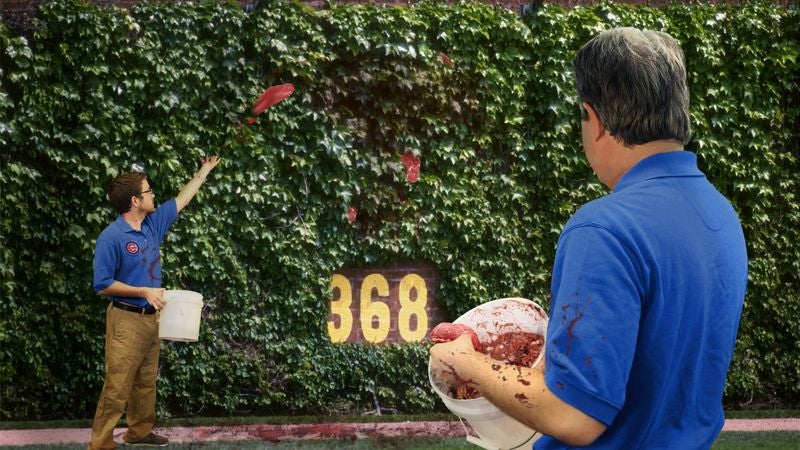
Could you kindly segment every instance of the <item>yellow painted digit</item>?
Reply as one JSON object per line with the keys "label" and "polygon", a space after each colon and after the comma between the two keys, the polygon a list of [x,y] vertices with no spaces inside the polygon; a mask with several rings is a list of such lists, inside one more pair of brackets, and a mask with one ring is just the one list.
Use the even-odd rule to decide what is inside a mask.
{"label": "yellow painted digit", "polygon": [[[379,343],[385,340],[388,335],[391,323],[390,312],[388,305],[380,301],[372,302],[372,296],[373,290],[377,290],[377,296],[386,297],[389,295],[389,287],[386,278],[380,274],[369,274],[362,282],[360,293],[360,321],[363,334],[366,341],[374,343]],[[377,328],[373,327],[373,318],[377,318]]]}
{"label": "yellow painted digit", "polygon": [[334,274],[330,282],[331,290],[339,289],[339,298],[331,301],[331,314],[339,317],[339,327],[336,326],[334,321],[330,320],[327,321],[327,330],[331,340],[334,343],[346,342],[352,330],[353,322],[353,316],[350,308],[352,303],[352,289],[350,283],[347,278],[338,274]]}
{"label": "yellow painted digit", "polygon": [[[421,341],[427,333],[428,323],[428,318],[426,310],[427,302],[427,287],[423,278],[416,274],[411,273],[402,278],[399,288],[399,296],[400,308],[398,320],[398,327],[401,338],[407,342],[414,342]],[[410,328],[410,320],[412,316],[416,316],[416,328],[412,331]],[[416,290],[416,300],[412,301],[410,294],[411,290]]]}

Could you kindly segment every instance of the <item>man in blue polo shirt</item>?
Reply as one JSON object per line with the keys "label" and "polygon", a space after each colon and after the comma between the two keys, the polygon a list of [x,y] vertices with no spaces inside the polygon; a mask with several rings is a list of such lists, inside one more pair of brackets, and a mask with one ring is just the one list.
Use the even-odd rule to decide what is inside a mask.
{"label": "man in blue polo shirt", "polygon": [[168,439],[152,433],[155,418],[156,382],[160,344],[158,332],[158,311],[165,305],[161,274],[160,245],[166,233],[181,211],[197,193],[208,175],[219,162],[218,156],[201,159],[202,166],[175,198],[155,208],[155,194],[145,175],[138,172],[125,173],[115,178],[108,189],[108,199],[119,215],[97,238],[94,259],[94,289],[99,293],[110,297],[111,301],[106,311],[105,378],[92,427],[90,450],[117,448],[112,435],[114,428],[124,412],[128,428],[123,438],[127,445],[168,446]]}
{"label": "man in blue polo shirt", "polygon": [[533,449],[561,449],[583,446],[600,449],[708,449],[725,423],[721,401],[737,332],[747,281],[747,253],[742,229],[734,209],[698,169],[695,155],[682,149],[690,139],[689,100],[683,52],[676,41],[666,33],[620,28],[601,33],[581,48],[573,62],[581,113],[582,142],[588,162],[601,182],[613,192],[582,207],[567,223],[559,239],[553,272],[551,308],[546,345],[546,363],[530,370],[506,365],[496,372],[497,362],[474,351],[467,338],[433,346],[430,354],[443,371],[450,367],[463,379],[472,380],[483,395],[503,411],[546,435],[534,443]]}

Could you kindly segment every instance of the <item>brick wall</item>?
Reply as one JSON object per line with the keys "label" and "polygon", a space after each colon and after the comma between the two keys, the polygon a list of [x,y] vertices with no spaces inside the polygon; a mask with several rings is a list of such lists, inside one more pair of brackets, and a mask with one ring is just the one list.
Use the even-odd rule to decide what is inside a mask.
{"label": "brick wall", "polygon": [[[39,5],[50,0],[0,0],[0,11],[8,12],[19,11],[32,11]],[[520,12],[523,6],[542,2],[542,0],[477,0],[487,4],[501,6],[516,12]],[[371,4],[404,5],[419,3],[414,0],[336,0],[336,4]],[[129,7],[144,0],[90,0],[90,3],[102,6],[108,6]],[[671,3],[689,3],[693,0],[676,1],[672,0],[619,0],[618,3],[641,4],[648,4],[654,6],[661,6]],[[597,0],[547,0],[547,4],[559,4],[563,6],[571,6],[597,3]],[[716,4],[735,4],[745,2],[749,0],[707,0],[703,3]],[[323,7],[328,3],[324,0],[304,0],[301,2],[314,7]],[[257,4],[260,0],[237,0],[244,7]],[[773,2],[787,6],[796,2],[788,0],[777,0]],[[456,0],[444,0],[443,3],[455,3]],[[159,1],[184,1],[182,0],[154,0]]]}
{"label": "brick wall", "polygon": [[[0,2],[3,6],[0,10],[7,11],[29,11],[34,10],[40,4],[45,3],[50,0],[0,0]],[[406,5],[416,3],[418,1],[410,0],[337,0],[336,4],[371,4]],[[532,1],[522,0],[484,0],[483,3],[499,5],[515,10],[519,10],[524,5],[530,4]],[[90,3],[102,6],[106,6],[129,7],[144,0],[90,0]],[[304,0],[301,2],[314,7],[325,7],[327,3],[325,0]],[[260,0],[238,0],[239,3],[244,6],[257,4]],[[154,0],[157,1],[174,2],[179,0]],[[446,3],[454,3],[453,0],[446,1]]]}
{"label": "brick wall", "polygon": [[[0,0],[0,19],[10,30],[24,34],[31,29],[31,18],[38,6],[51,0]],[[533,4],[540,4],[545,0],[476,0],[486,4],[503,7],[518,14],[522,13],[524,8],[528,8]],[[404,5],[418,3],[418,0],[335,0],[337,4],[361,4]],[[663,6],[670,3],[686,3],[691,2],[695,0],[617,0],[618,3],[643,4],[654,6]],[[145,0],[88,0],[92,3],[101,6],[114,6],[126,8]],[[597,3],[597,0],[546,0],[547,4],[559,4],[566,7]],[[743,3],[750,0],[706,0],[705,3],[714,4],[734,4]],[[326,0],[300,0],[305,4],[319,8],[327,6]],[[236,0],[246,9],[255,8],[260,0]],[[798,5],[798,0],[773,0],[773,3],[785,6]],[[150,1],[162,1],[171,2],[188,0],[146,0]],[[447,3],[453,3],[458,0],[442,0]]]}
{"label": "brick wall", "polygon": [[[34,11],[38,5],[45,3],[50,0],[0,0],[0,12],[12,13],[17,12],[27,12]],[[522,8],[533,3],[541,3],[541,0],[477,0],[483,3],[504,7],[517,13],[521,12]],[[368,4],[399,5],[403,6],[419,2],[414,0],[336,0],[336,4]],[[114,6],[126,8],[144,0],[90,0],[90,3],[101,6]],[[569,6],[594,3],[594,0],[555,0],[547,3]],[[318,8],[327,6],[326,0],[304,0],[301,2]],[[622,3],[660,4],[667,3],[667,1],[625,0]],[[237,0],[244,7],[255,6],[260,0]],[[458,0],[445,0],[441,3],[454,3]],[[147,0],[151,1],[182,1],[180,0]]]}
{"label": "brick wall", "polygon": [[[51,0],[0,0],[0,20],[13,32],[26,35],[31,29],[31,18],[40,4],[46,3]],[[522,13],[524,9],[536,4],[540,4],[545,0],[477,0],[483,3],[506,8],[518,14]],[[365,4],[398,5],[402,6],[417,3],[419,0],[335,0],[337,4]],[[695,0],[617,0],[618,3],[643,4],[654,6],[663,6],[670,3],[689,3]],[[88,0],[93,4],[101,6],[113,6],[127,8],[143,0]],[[546,0],[547,4],[559,4],[566,7],[597,3],[597,0]],[[743,3],[750,0],[706,0],[705,3],[714,4],[734,4]],[[317,8],[325,7],[327,4],[326,0],[300,0],[304,3]],[[237,0],[246,10],[256,7],[260,0]],[[785,6],[797,5],[799,0],[773,0],[773,3]],[[146,0],[171,2],[188,0]],[[458,0],[443,0],[442,3],[453,3]]]}

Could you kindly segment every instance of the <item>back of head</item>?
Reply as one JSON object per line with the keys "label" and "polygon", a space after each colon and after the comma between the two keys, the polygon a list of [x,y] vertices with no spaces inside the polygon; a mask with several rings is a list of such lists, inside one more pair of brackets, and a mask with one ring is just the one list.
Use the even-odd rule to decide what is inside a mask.
{"label": "back of head", "polygon": [[119,175],[113,180],[109,186],[107,194],[110,202],[112,206],[119,214],[123,214],[129,211],[131,207],[131,197],[141,195],[142,182],[147,178],[143,173],[137,172],[132,172]]}
{"label": "back of head", "polygon": [[593,107],[603,125],[611,135],[619,139],[627,146],[638,145],[657,140],[677,140],[686,145],[691,136],[689,112],[689,97],[683,51],[676,40],[666,33],[655,31],[644,31],[633,28],[617,28],[602,32],[583,46],[578,52],[573,62],[579,99]]}

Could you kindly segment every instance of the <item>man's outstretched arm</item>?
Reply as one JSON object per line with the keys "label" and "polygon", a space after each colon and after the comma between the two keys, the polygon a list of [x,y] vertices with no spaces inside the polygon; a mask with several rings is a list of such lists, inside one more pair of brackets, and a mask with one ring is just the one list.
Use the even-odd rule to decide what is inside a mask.
{"label": "man's outstretched arm", "polygon": [[184,186],[176,197],[177,209],[179,213],[191,200],[197,193],[208,175],[220,161],[219,156],[215,155],[210,157],[201,159],[202,165],[191,180]]}

